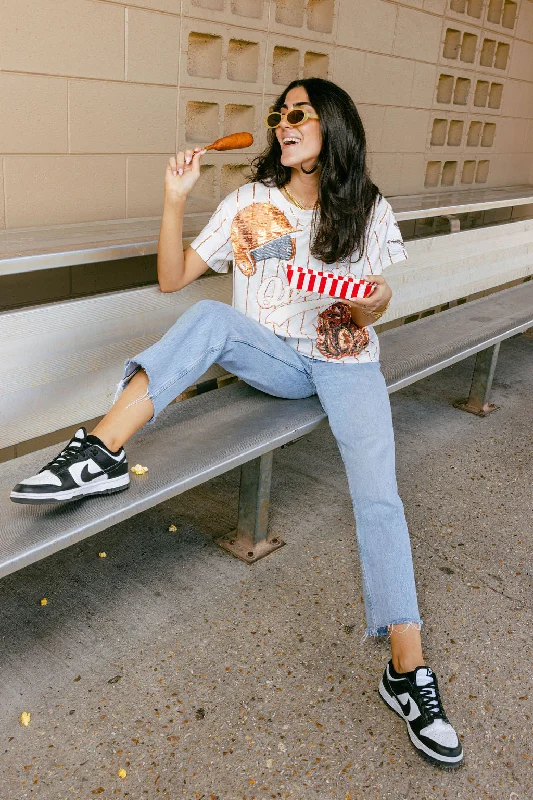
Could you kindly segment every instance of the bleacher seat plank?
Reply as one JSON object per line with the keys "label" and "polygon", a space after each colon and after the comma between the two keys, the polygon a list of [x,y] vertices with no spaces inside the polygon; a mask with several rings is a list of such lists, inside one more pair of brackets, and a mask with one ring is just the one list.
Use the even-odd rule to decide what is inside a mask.
{"label": "bleacher seat plank", "polygon": [[[110,220],[70,224],[0,230],[0,276],[17,273],[123,259],[157,253],[157,248],[162,216],[154,217]],[[204,227],[213,212],[204,211],[186,214],[184,221],[184,241],[187,245]]]}
{"label": "bleacher seat plank", "polygon": [[380,335],[382,365],[390,391],[395,391],[511,336],[519,334],[533,325],[533,280],[511,288],[495,293],[409,324],[388,330]]}
{"label": "bleacher seat plank", "polygon": [[526,205],[533,203],[533,186],[529,184],[520,184],[512,186],[465,189],[418,194],[387,196],[389,201],[398,220],[419,219],[442,215],[469,213],[475,211],[514,206]]}

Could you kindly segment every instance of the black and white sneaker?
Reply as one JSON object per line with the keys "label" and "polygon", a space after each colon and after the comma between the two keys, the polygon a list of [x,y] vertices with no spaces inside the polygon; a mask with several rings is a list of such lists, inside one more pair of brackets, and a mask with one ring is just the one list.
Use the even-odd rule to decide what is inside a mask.
{"label": "black and white sneaker", "polygon": [[413,672],[401,674],[395,672],[390,659],[386,667],[378,688],[379,693],[385,703],[397,713],[406,723],[411,741],[420,754],[430,762],[446,769],[456,769],[463,763],[463,749],[458,737],[443,709],[439,693],[437,677],[428,666],[418,666]]}
{"label": "black and white sneaker", "polygon": [[93,495],[111,494],[128,488],[130,480],[125,452],[123,448],[113,454],[97,436],[87,435],[86,429],[81,427],[64,449],[35,475],[25,479],[15,486],[9,497],[15,503],[33,504],[52,503],[72,500]]}

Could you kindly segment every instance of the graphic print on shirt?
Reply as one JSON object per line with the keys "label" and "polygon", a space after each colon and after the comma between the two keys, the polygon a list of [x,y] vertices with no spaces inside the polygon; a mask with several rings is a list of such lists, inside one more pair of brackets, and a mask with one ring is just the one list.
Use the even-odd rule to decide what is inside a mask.
{"label": "graphic print on shirt", "polygon": [[272,258],[276,258],[286,261],[294,258],[296,248],[294,240],[290,237],[290,233],[296,233],[298,229],[292,226],[283,212],[271,203],[252,203],[240,211],[234,216],[231,227],[231,239],[235,262],[237,266],[246,277],[250,277],[256,273],[256,262]]}
{"label": "graphic print on shirt", "polygon": [[328,359],[341,359],[347,357],[355,357],[369,345],[369,333],[367,327],[360,327],[352,320],[350,308],[347,304],[338,301],[318,315],[316,345],[320,352]]}
{"label": "graphic print on shirt", "polygon": [[310,294],[290,287],[287,280],[275,275],[265,278],[261,283],[257,292],[257,304],[262,309],[272,309],[265,318],[265,322],[277,327],[285,326],[294,317],[306,312],[319,309],[324,307],[324,297],[316,298]]}
{"label": "graphic print on shirt", "polygon": [[[379,340],[372,325],[362,330],[352,322],[348,307],[338,306],[341,300],[326,295],[289,287],[287,265],[322,271],[329,267],[312,253],[313,234],[316,227],[315,210],[300,209],[288,201],[279,189],[256,182],[243,185],[223,199],[206,226],[191,245],[209,267],[218,272],[228,272],[233,261],[233,306],[244,314],[264,325],[302,355],[337,363],[357,363],[379,361]],[[407,258],[400,230],[389,202],[381,195],[376,201],[369,216],[363,255],[356,251],[348,258],[331,266],[344,277],[350,276],[359,281],[368,274],[378,275],[391,265]]]}

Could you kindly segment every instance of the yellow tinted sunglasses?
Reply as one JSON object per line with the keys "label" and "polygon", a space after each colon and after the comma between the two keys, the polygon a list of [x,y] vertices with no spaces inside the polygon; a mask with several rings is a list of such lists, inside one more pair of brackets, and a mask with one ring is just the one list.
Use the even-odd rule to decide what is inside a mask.
{"label": "yellow tinted sunglasses", "polygon": [[280,123],[284,117],[290,126],[297,126],[302,124],[309,119],[319,119],[318,114],[307,112],[300,108],[295,108],[283,114],[278,111],[270,111],[265,120],[265,124],[268,128],[275,129]]}

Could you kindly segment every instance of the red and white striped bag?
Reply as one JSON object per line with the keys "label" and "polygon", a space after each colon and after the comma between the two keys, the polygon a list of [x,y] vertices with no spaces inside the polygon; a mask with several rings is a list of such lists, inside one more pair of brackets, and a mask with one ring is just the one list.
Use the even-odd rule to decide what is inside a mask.
{"label": "red and white striped bag", "polygon": [[323,294],[344,299],[350,299],[367,297],[371,292],[374,284],[364,280],[357,281],[352,276],[345,277],[337,271],[323,272],[309,268],[295,267],[287,263],[286,270],[290,288]]}

